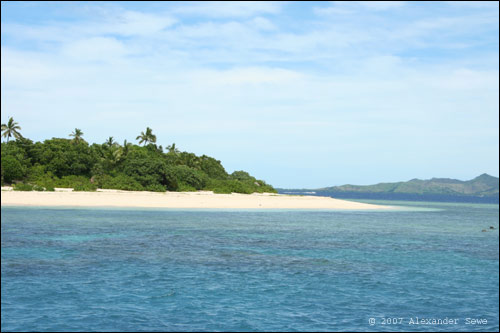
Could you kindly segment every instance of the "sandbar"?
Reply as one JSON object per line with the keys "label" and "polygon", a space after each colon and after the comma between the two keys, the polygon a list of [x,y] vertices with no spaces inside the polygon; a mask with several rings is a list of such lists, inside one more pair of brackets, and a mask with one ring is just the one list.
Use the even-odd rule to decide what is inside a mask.
{"label": "sandbar", "polygon": [[362,203],[336,199],[330,197],[287,195],[268,193],[240,194],[236,193],[228,194],[215,194],[210,191],[186,192],[157,192],[109,190],[99,189],[95,192],[75,192],[70,189],[58,189],[54,192],[20,191],[13,191],[8,187],[2,187],[1,206],[50,206],[83,207],[113,207],[178,208],[225,209],[316,209],[355,210],[384,210],[391,209],[395,207]]}

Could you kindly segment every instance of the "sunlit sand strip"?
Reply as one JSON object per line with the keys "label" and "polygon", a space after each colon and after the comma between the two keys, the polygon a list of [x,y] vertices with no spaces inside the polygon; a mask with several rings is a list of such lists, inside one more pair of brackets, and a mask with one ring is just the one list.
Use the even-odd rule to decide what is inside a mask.
{"label": "sunlit sand strip", "polygon": [[2,188],[1,199],[1,206],[60,206],[103,207],[145,207],[154,208],[219,208],[242,209],[334,209],[357,210],[382,210],[391,209],[395,207],[361,203],[336,199],[328,197],[283,195],[265,193],[261,194],[215,194],[209,191],[189,192],[168,192],[164,193],[152,192],[143,192],[111,190],[99,190],[95,192],[73,192],[67,189],[50,192],[32,192],[12,191],[7,188]]}

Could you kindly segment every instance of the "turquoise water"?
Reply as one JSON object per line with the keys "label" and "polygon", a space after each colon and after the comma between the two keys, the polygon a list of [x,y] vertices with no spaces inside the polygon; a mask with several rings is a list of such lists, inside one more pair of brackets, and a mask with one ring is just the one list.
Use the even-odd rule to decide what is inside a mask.
{"label": "turquoise water", "polygon": [[[284,331],[498,331],[499,291],[499,205],[492,205],[401,202],[410,208],[389,212],[349,211],[265,211],[73,209],[1,207],[1,331],[12,331]],[[456,324],[434,324],[427,319],[446,319],[457,319]],[[483,324],[473,323],[470,319],[482,319]]]}

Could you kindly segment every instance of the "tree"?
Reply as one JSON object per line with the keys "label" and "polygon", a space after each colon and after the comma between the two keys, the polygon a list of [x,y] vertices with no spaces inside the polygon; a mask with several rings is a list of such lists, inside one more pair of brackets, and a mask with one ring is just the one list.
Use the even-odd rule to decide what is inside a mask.
{"label": "tree", "polygon": [[106,140],[105,144],[109,146],[110,147],[111,147],[117,143],[114,141],[112,136],[111,136]]}
{"label": "tree", "polygon": [[171,144],[173,145],[167,146],[167,148],[168,152],[172,154],[176,155],[180,152],[176,147],[175,143]]}
{"label": "tree", "polygon": [[208,156],[204,155],[200,156],[201,163],[200,167],[202,171],[204,171],[210,178],[221,179],[227,179],[228,175],[225,170],[220,161]]}
{"label": "tree", "polygon": [[82,137],[84,133],[79,129],[77,128],[74,129],[76,130],[69,135],[74,137],[73,141],[76,143],[78,143],[83,140]]}
{"label": "tree", "polygon": [[46,171],[49,171],[58,177],[69,176],[73,175],[78,176],[88,176],[97,160],[97,157],[83,140],[80,144],[75,144],[72,140],[59,138],[54,138],[49,140],[45,140],[41,146],[41,150],[35,154],[40,157],[36,162],[44,166]]}
{"label": "tree", "polygon": [[22,136],[19,132],[21,129],[17,122],[14,122],[13,117],[10,117],[8,123],[6,124],[2,124],[1,126],[2,136],[7,138],[7,142],[9,141],[10,137],[14,136],[15,139],[19,139],[23,137]]}
{"label": "tree", "polygon": [[5,155],[7,156],[2,156],[1,165],[3,178],[5,182],[10,183],[14,180],[19,180],[24,177],[26,173],[26,169],[19,161],[15,156],[9,155]]}
{"label": "tree", "polygon": [[155,143],[156,141],[156,137],[153,133],[152,135],[152,129],[151,129],[148,127],[147,126],[146,133],[143,132],[142,131],[140,135],[136,137],[136,140],[139,140],[139,144],[145,143],[143,144],[145,145],[148,143]]}
{"label": "tree", "polygon": [[122,149],[122,155],[125,156],[127,155],[130,150],[130,148],[132,145],[133,144],[126,141],[128,140],[124,140],[123,146]]}
{"label": "tree", "polygon": [[[123,147],[118,144],[115,142],[109,147],[115,147],[115,148],[112,152],[113,160],[114,164],[115,164],[123,160],[128,154],[132,145],[132,144],[127,142],[127,140],[124,140],[124,142]],[[109,138],[112,139],[112,137]],[[106,143],[109,144],[109,143],[110,142]]]}
{"label": "tree", "polygon": [[[45,188],[62,187],[72,187],[76,189],[91,190],[96,187],[131,190],[164,191],[168,189],[178,191],[211,190],[217,193],[229,193],[276,192],[272,187],[243,171],[236,171],[228,175],[220,161],[206,155],[198,156],[193,153],[179,151],[173,142],[165,151],[156,144],[156,137],[149,127],[136,138],[141,142],[140,146],[124,141],[122,147],[111,136],[103,143],[89,145],[82,137],[83,131],[75,127],[69,138],[55,138],[35,143],[19,134],[20,127],[10,118],[8,124],[2,124],[2,134],[8,142],[1,142],[1,182],[27,181]],[[11,142],[7,140],[12,136],[16,137]]]}

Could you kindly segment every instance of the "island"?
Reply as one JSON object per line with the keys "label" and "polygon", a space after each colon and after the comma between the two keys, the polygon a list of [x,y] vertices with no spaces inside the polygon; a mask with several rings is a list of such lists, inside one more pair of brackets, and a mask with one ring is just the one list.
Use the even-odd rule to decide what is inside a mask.
{"label": "island", "polygon": [[334,186],[316,189],[278,189],[278,193],[289,194],[313,195],[324,196],[332,196],[337,198],[358,199],[401,200],[430,201],[470,202],[485,203],[499,203],[499,178],[491,176],[487,174],[483,174],[470,180],[465,181],[447,178],[434,178],[425,180],[415,179],[403,182],[383,183],[365,186],[351,185]]}
{"label": "island", "polygon": [[[175,143],[164,148],[156,143],[156,136],[149,127],[135,138],[139,144],[133,144],[125,140],[121,145],[111,136],[101,144],[96,143],[90,144],[84,140],[82,130],[77,128],[69,135],[72,139],[62,138],[53,138],[37,143],[20,135],[20,126],[10,117],[8,124],[2,124],[3,136],[7,138],[7,142],[3,142],[1,148],[1,185],[13,185],[14,190],[53,191],[55,187],[72,188],[76,191],[94,191],[98,189],[110,189],[134,191],[150,191],[154,192],[177,191],[181,192],[203,190],[218,193],[277,193],[274,188],[262,180],[257,179],[244,171],[238,171],[228,174],[219,160],[206,155],[198,156],[193,153],[180,151]],[[16,140],[9,140],[12,136]]]}
{"label": "island", "polygon": [[101,144],[90,144],[84,140],[82,130],[77,128],[70,134],[70,138],[53,138],[38,143],[20,135],[20,127],[11,117],[8,123],[2,125],[2,132],[7,141],[2,143],[1,158],[2,206],[138,207],[161,208],[209,208],[260,209],[389,209],[393,207],[375,205],[323,197],[294,196],[277,194],[276,188],[242,170],[227,173],[221,162],[213,157],[180,151],[174,143],[164,148],[156,143],[156,137],[150,127],[136,137],[139,145],[124,141],[122,146],[111,137]]}

